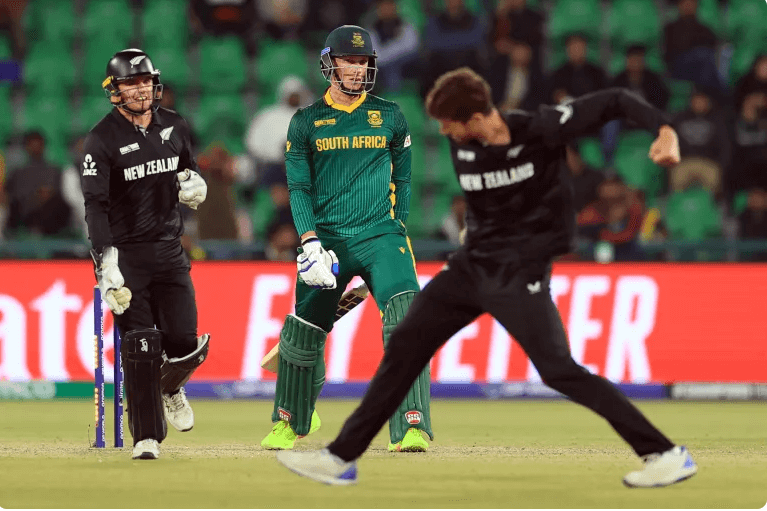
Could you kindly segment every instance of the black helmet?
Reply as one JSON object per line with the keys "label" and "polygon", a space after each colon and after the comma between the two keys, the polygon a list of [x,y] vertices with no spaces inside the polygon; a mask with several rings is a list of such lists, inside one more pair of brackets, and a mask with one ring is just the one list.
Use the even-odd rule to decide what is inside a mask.
{"label": "black helmet", "polygon": [[360,94],[363,90],[369,92],[374,86],[377,72],[376,59],[376,52],[373,46],[371,37],[368,31],[358,26],[352,25],[344,25],[333,30],[326,39],[325,47],[322,51],[320,57],[321,72],[326,80],[332,83],[335,72],[338,68],[333,60],[334,57],[349,56],[368,56],[368,65],[362,91],[353,91],[345,88],[341,82],[340,86],[341,90],[349,94]]}
{"label": "black helmet", "polygon": [[[152,76],[153,84],[153,95],[152,110],[156,109],[162,97],[162,91],[163,87],[159,79],[160,71],[154,67],[148,55],[140,49],[130,48],[116,53],[109,61],[106,68],[106,77],[102,83],[102,87],[108,97],[120,97],[120,92],[117,86],[120,82],[134,77],[147,75]],[[112,104],[123,109],[129,103],[120,102]],[[138,112],[128,109],[131,114],[141,114],[145,112]]]}

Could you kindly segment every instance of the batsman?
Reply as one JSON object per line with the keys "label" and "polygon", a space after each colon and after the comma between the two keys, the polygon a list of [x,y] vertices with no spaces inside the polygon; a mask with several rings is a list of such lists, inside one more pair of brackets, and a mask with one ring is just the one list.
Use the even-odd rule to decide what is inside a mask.
{"label": "batsman", "polygon": [[[314,406],[325,381],[325,341],[332,328],[339,300],[353,276],[360,276],[366,283],[381,313],[384,349],[394,327],[401,321],[419,289],[414,258],[405,225],[410,202],[411,140],[406,120],[397,104],[370,94],[376,79],[376,54],[368,31],[358,26],[344,25],[330,32],[320,56],[320,69],[329,86],[321,99],[295,113],[288,128],[285,157],[291,209],[295,226],[301,238],[297,266],[295,315],[288,315],[280,333],[278,373],[271,431],[260,444],[266,449],[292,449],[297,439],[319,430],[320,420]],[[428,444],[422,433],[433,439],[429,412],[430,396],[430,374],[428,364],[418,377],[404,400],[390,420],[390,451],[427,451]]]}

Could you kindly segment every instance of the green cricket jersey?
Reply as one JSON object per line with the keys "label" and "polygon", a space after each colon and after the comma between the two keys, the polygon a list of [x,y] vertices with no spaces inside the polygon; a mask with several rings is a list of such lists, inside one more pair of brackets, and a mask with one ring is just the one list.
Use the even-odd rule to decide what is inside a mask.
{"label": "green cricket jersey", "polygon": [[411,169],[410,136],[405,118],[397,104],[366,93],[349,106],[334,103],[328,90],[323,97],[308,107],[300,109],[294,114],[288,129],[285,157],[291,208],[295,225],[299,235],[311,230],[319,230],[334,235],[351,237],[391,217],[406,222],[409,208]]}

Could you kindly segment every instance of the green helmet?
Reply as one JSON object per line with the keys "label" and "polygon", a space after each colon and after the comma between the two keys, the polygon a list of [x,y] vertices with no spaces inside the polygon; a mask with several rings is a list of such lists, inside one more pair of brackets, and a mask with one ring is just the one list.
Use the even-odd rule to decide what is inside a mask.
{"label": "green helmet", "polygon": [[327,37],[325,47],[320,54],[320,65],[322,74],[327,81],[332,83],[335,72],[338,68],[333,60],[334,57],[349,56],[368,56],[368,65],[363,87],[357,91],[350,90],[344,87],[341,82],[340,86],[341,90],[349,94],[360,94],[364,91],[369,92],[374,86],[377,72],[376,59],[376,52],[373,46],[371,37],[369,32],[363,28],[353,25],[344,25],[332,31]]}

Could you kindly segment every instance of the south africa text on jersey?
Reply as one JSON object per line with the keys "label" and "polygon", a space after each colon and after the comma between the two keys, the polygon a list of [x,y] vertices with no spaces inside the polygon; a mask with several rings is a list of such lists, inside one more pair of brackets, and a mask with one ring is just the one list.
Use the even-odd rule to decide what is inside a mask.
{"label": "south africa text on jersey", "polygon": [[320,138],[316,140],[316,145],[317,151],[323,151],[345,149],[381,149],[387,147],[387,136],[355,136],[351,137],[345,136],[339,136],[337,137]]}
{"label": "south africa text on jersey", "polygon": [[481,174],[462,174],[459,179],[461,187],[466,191],[476,191],[484,189],[491,189],[515,184],[530,178],[534,175],[534,167],[533,163],[526,163],[520,166]]}
{"label": "south africa text on jersey", "polygon": [[125,181],[130,181],[142,178],[149,175],[173,171],[177,170],[179,159],[178,155],[173,157],[165,158],[154,160],[135,166],[123,169]]}

